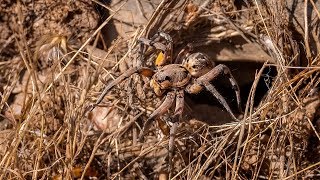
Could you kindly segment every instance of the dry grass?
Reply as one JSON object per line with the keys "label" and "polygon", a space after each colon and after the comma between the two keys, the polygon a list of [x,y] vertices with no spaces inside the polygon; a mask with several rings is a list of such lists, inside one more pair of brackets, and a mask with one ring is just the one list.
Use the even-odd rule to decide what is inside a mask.
{"label": "dry grass", "polygon": [[[171,2],[162,0],[143,28],[137,27],[128,38],[119,37],[108,48],[102,37],[101,31],[125,4],[120,3],[100,25],[83,43],[76,43],[62,35],[50,35],[42,37],[35,46],[31,46],[26,35],[27,29],[21,22],[25,21],[22,13],[23,5],[17,4],[17,20],[14,24],[13,40],[18,53],[10,59],[1,59],[0,64],[1,121],[0,178],[33,179],[47,178],[60,179],[84,178],[95,177],[100,179],[153,178],[165,179],[170,174],[167,170],[168,125],[162,120],[155,121],[143,143],[137,141],[137,136],[144,121],[160,101],[146,85],[147,79],[136,75],[122,83],[108,93],[103,104],[91,113],[86,112],[88,106],[95,101],[106,84],[130,67],[139,65],[137,39],[141,37],[150,36],[160,28],[171,34],[175,43],[175,54],[189,42],[193,42],[198,49],[205,47],[210,49],[221,41],[240,38],[245,43],[255,43],[268,53],[271,60],[263,64],[257,72],[244,104],[245,110],[241,121],[216,125],[212,125],[185,117],[185,121],[180,123],[175,141],[172,178],[184,179],[286,179],[315,178],[319,176],[319,104],[319,62],[320,44],[318,39],[320,14],[312,0],[303,8],[305,23],[303,27],[296,25],[298,21],[290,21],[293,15],[287,11],[288,4],[275,1],[251,1],[247,4],[243,3],[241,9],[237,11],[232,1],[205,2],[199,5],[184,1]],[[256,102],[258,85],[267,75],[264,70],[271,67],[277,70],[276,77],[266,77],[272,79],[272,84],[260,102]],[[145,65],[152,66],[157,52],[147,51]],[[94,46],[105,47],[106,51],[101,51]],[[177,29],[176,24],[184,25]],[[163,119],[170,118],[164,115]]]}

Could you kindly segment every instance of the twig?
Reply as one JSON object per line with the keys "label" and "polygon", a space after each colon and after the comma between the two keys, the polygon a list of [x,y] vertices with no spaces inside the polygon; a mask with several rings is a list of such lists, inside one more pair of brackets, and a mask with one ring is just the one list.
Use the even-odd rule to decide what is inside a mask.
{"label": "twig", "polygon": [[306,52],[307,57],[308,61],[308,64],[310,67],[311,63],[311,52],[309,42],[309,32],[308,28],[309,30],[308,21],[308,0],[305,0],[304,3],[304,40]]}

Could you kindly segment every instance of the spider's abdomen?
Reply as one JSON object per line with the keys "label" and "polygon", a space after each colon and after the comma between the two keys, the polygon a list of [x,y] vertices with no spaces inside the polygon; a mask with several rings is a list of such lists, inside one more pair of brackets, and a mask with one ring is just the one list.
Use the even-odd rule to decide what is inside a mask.
{"label": "spider's abdomen", "polygon": [[151,82],[151,87],[153,87],[157,95],[162,94],[162,90],[164,90],[172,88],[178,88],[183,87],[188,84],[191,78],[191,76],[187,70],[185,68],[178,64],[170,64],[165,66],[156,72],[153,76]]}

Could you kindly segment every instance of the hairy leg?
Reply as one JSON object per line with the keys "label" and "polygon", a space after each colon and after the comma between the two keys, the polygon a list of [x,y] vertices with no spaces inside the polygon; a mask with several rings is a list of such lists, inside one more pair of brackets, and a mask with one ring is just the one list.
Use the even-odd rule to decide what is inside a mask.
{"label": "hairy leg", "polygon": [[171,174],[173,167],[173,157],[174,147],[174,143],[176,132],[179,122],[177,121],[175,122],[173,122],[172,126],[170,128],[170,135],[169,140],[168,155],[169,161],[168,160],[169,167],[168,165],[169,179],[170,179],[172,172]]}
{"label": "hairy leg", "polygon": [[173,41],[170,35],[169,34],[162,31],[156,31],[158,32],[154,34],[154,35],[151,39],[153,42],[156,38],[160,37],[164,38],[168,43],[169,45],[170,43],[173,44]]}
{"label": "hairy leg", "polygon": [[230,84],[231,82],[232,87],[235,92],[237,101],[238,108],[240,112],[242,112],[241,103],[240,93],[240,89],[235,79],[232,75],[230,70],[226,65],[220,64],[219,64],[210,71],[204,75],[198,78],[197,81],[201,83],[199,84],[203,84],[211,81],[216,78],[219,74],[223,74],[224,76],[228,77]]}
{"label": "hairy leg", "polygon": [[176,105],[175,109],[174,116],[178,116],[178,118],[181,118],[184,108],[184,90],[179,90],[176,95]]}
{"label": "hairy leg", "polygon": [[164,101],[163,102],[149,117],[146,121],[139,135],[139,140],[142,140],[144,132],[148,129],[151,122],[154,118],[163,114],[170,109],[175,99],[176,93],[172,91],[169,91],[166,96]]}
{"label": "hairy leg", "polygon": [[[150,39],[145,38],[141,38],[138,40],[140,44],[140,58],[142,62],[144,59],[144,45],[150,46],[160,50],[163,52],[163,57],[159,58],[160,60],[159,59],[156,63],[157,66],[161,66],[166,64],[170,64],[172,60],[173,48],[173,42],[171,37],[169,34],[159,31]],[[166,41],[166,43],[157,42],[159,37],[164,38]]]}
{"label": "hairy leg", "polygon": [[203,84],[208,91],[212,93],[211,94],[217,98],[217,99],[224,107],[228,112],[234,120],[239,121],[234,115],[231,109],[227,103],[224,97],[217,91],[213,85],[207,82]]}
{"label": "hairy leg", "polygon": [[101,102],[104,98],[110,89],[114,87],[116,85],[120,83],[124,80],[129,77],[133,74],[135,73],[139,73],[145,76],[152,76],[154,72],[152,69],[145,67],[133,67],[121,75],[105,87],[103,91],[97,100],[92,106],[90,109],[91,112],[97,105],[101,103]]}
{"label": "hairy leg", "polygon": [[168,167],[169,175],[170,177],[173,165],[173,161],[174,143],[176,131],[180,120],[182,117],[182,115],[184,107],[184,90],[180,90],[177,92],[176,99],[176,104],[174,116],[173,121],[174,121],[171,127],[170,128],[170,132],[168,152],[168,156],[169,160],[168,162],[169,166]]}
{"label": "hairy leg", "polygon": [[171,64],[173,60],[173,41],[170,35],[164,32],[160,31],[158,31],[159,36],[164,38],[165,39],[167,43],[166,47],[166,51],[164,51],[164,60],[160,62],[157,62],[156,66],[163,66],[161,65]]}
{"label": "hairy leg", "polygon": [[155,42],[152,40],[145,38],[141,38],[138,40],[140,44],[140,53],[143,54],[144,46],[145,45],[147,45],[156,48],[154,49],[158,49],[164,52],[168,49],[167,48],[164,44],[159,42]]}

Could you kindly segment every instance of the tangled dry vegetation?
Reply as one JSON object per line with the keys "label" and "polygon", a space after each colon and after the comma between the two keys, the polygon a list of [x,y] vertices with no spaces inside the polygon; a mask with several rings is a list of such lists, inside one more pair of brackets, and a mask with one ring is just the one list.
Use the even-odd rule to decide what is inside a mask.
{"label": "tangled dry vegetation", "polygon": [[[4,1],[0,6],[0,107],[1,111],[0,156],[0,177],[14,179],[70,179],[74,178],[123,179],[166,179],[170,177],[180,179],[316,179],[320,177],[319,114],[319,82],[320,44],[319,39],[320,3],[312,0],[289,0],[285,1],[269,0],[251,0],[235,1],[231,0],[129,1],[60,1],[39,0],[31,1],[18,1]],[[160,29],[168,33],[173,37],[174,56],[189,43],[193,43],[195,50],[207,53],[212,59],[229,67],[240,86],[244,114],[238,114],[240,122],[232,122],[230,117],[216,101],[205,93],[186,97],[186,109],[175,136],[172,171],[168,171],[168,141],[170,113],[154,121],[145,136],[142,143],[137,138],[143,124],[160,100],[148,86],[149,79],[135,74],[109,92],[102,103],[91,112],[87,112],[88,106],[96,101],[106,84],[133,66],[145,65],[152,68],[158,52],[151,48],[145,52],[145,62],[139,62],[139,47],[136,40],[142,37],[150,37]],[[232,90],[228,92],[223,77],[215,82],[234,110],[236,105]]]}

